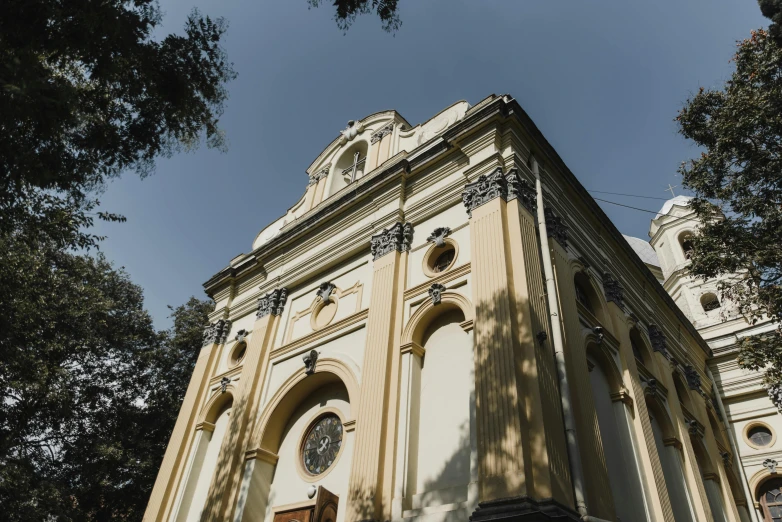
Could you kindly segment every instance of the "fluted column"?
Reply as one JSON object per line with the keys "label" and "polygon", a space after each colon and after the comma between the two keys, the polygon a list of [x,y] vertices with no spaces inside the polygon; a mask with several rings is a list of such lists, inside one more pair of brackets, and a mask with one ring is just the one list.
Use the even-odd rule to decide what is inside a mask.
{"label": "fluted column", "polygon": [[535,217],[537,204],[535,191],[531,183],[521,177],[515,168],[505,176],[508,183],[507,220],[507,242],[513,284],[518,336],[517,378],[522,385],[522,407],[528,428],[522,439],[523,450],[529,457],[525,459],[528,495],[537,499],[552,498],[569,507],[574,506],[573,489],[571,481],[564,427],[548,313]]}
{"label": "fluted column", "polygon": [[677,431],[677,436],[682,443],[684,466],[684,473],[688,488],[692,495],[693,508],[697,522],[713,522],[712,515],[708,499],[689,433],[690,428],[683,412],[672,374],[676,370],[671,356],[667,350],[665,336],[661,330],[653,325],[650,328],[650,338],[658,363],[658,367],[662,370],[660,374],[663,385],[668,389],[668,405],[674,418],[674,426]]}
{"label": "fluted column", "polygon": [[252,415],[256,410],[274,336],[287,296],[287,289],[283,288],[274,291],[259,299],[258,309],[251,338],[248,345],[240,378],[237,396],[233,402],[229,425],[222,443],[214,476],[211,483],[201,521],[218,522],[230,520],[244,467],[244,455],[249,435],[252,430]]}
{"label": "fluted column", "polygon": [[177,484],[182,481],[181,472],[185,465],[187,455],[195,429],[199,406],[208,390],[209,371],[219,351],[218,346],[224,343],[230,327],[230,321],[220,320],[205,328],[203,343],[175,424],[144,515],[143,521],[157,521],[166,519],[172,506]]}
{"label": "fluted column", "polygon": [[604,287],[615,334],[620,343],[620,356],[623,370],[623,381],[630,384],[629,388],[635,411],[632,421],[632,428],[639,446],[640,471],[646,476],[652,475],[654,480],[647,483],[650,510],[654,520],[675,521],[665,478],[649,416],[644,394],[630,340],[630,329],[623,308],[623,289],[616,279],[606,276],[604,280]]}
{"label": "fluted column", "polygon": [[566,249],[567,245],[567,229],[562,220],[547,208],[547,229],[551,240],[551,248],[557,286],[560,299],[560,314],[563,326],[567,372],[572,394],[573,410],[577,427],[577,436],[586,482],[586,501],[590,514],[605,519],[615,519],[614,502],[610,486],[589,375],[586,355],[576,298],[574,276]]}
{"label": "fluted column", "polygon": [[400,318],[398,302],[402,298],[404,289],[401,281],[412,237],[412,225],[398,223],[371,238],[371,249],[374,259],[372,288],[367,325],[367,334],[361,380],[362,386],[361,403],[357,414],[355,443],[349,483],[346,521],[377,520],[391,511],[390,500],[384,505],[384,496],[391,497],[391,491],[384,495],[384,465],[386,458],[393,464],[393,455],[383,455],[382,449],[387,447],[390,412],[396,412],[396,401],[392,405],[389,397],[391,393],[392,356],[398,356],[394,350],[394,341]]}

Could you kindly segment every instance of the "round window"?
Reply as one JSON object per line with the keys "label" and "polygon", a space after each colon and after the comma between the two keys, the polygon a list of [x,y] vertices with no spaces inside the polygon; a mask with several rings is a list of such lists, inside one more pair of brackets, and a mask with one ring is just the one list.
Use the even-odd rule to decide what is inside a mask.
{"label": "round window", "polygon": [[433,264],[432,269],[433,272],[438,273],[443,272],[448,269],[453,262],[455,255],[455,250],[452,246],[438,255]]}
{"label": "round window", "polygon": [[235,365],[240,363],[244,358],[246,354],[247,344],[246,342],[239,342],[233,349],[231,356],[231,364]]}
{"label": "round window", "polygon": [[307,472],[312,475],[320,475],[332,466],[336,459],[342,444],[343,428],[340,418],[336,414],[330,413],[318,418],[313,424],[305,437],[301,452],[303,465]]}
{"label": "round window", "polygon": [[764,447],[770,445],[773,439],[773,435],[768,427],[761,425],[753,427],[747,432],[747,437],[755,446]]}

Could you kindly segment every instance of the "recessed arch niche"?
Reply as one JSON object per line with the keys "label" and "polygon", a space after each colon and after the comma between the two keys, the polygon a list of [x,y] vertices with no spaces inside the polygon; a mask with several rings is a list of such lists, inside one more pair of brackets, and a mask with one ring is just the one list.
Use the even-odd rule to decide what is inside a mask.
{"label": "recessed arch niche", "polygon": [[602,347],[595,343],[589,343],[586,348],[590,382],[599,432],[616,514],[620,520],[648,520],[645,496],[635,448],[637,447],[630,426],[632,414],[625,403],[621,398],[625,395],[619,370],[616,366],[614,358],[609,356]]}
{"label": "recessed arch niche", "polygon": [[474,466],[477,441],[475,427],[474,361],[472,326],[472,306],[466,298],[452,291],[442,293],[441,304],[434,305],[430,300],[425,301],[411,317],[403,334],[401,356],[400,416],[397,438],[399,446],[396,468],[398,479],[392,505],[392,519],[402,519],[407,510],[438,506],[451,512],[448,519],[460,520],[468,518],[470,513],[466,506],[470,493],[471,484],[477,484],[477,471]]}
{"label": "recessed arch niche", "polygon": [[[260,415],[256,429],[251,437],[249,458],[245,463],[244,477],[237,509],[243,521],[272,521],[275,509],[283,505],[308,502],[307,491],[314,482],[341,498],[346,499],[353,447],[355,419],[358,403],[358,384],[350,368],[339,359],[323,358],[318,360],[313,375],[307,375],[303,367],[285,381],[269,400]],[[316,420],[330,414],[338,416],[343,423],[341,447],[337,458],[327,471],[315,477],[303,471],[302,441]],[[346,514],[344,500],[339,501],[336,522],[341,522]]]}
{"label": "recessed arch niche", "polygon": [[230,414],[233,403],[233,386],[228,385],[225,392],[219,391],[214,394],[204,407],[197,423],[193,448],[185,473],[186,479],[184,486],[178,495],[175,522],[195,522],[200,521],[211,481],[216,469],[221,445],[226,434],[230,418]]}

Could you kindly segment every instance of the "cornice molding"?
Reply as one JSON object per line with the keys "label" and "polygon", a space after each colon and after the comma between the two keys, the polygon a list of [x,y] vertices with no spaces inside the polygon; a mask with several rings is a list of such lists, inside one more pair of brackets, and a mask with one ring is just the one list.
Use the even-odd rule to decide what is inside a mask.
{"label": "cornice molding", "polygon": [[422,294],[426,294],[431,285],[436,283],[445,285],[447,283],[465,276],[471,272],[471,264],[469,261],[458,267],[454,268],[443,273],[437,277],[429,279],[426,281],[420,284],[405,290],[403,299],[408,300]]}
{"label": "cornice molding", "polygon": [[366,320],[368,316],[368,308],[332,324],[326,327],[299,338],[273,350],[270,354],[270,359],[275,359],[297,351],[319,340],[337,333],[347,334],[359,328],[350,328]]}

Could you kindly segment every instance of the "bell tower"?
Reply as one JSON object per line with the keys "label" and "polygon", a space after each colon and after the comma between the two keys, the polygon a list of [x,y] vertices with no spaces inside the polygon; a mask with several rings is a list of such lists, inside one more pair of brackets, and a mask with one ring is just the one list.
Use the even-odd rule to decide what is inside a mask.
{"label": "bell tower", "polygon": [[719,279],[705,281],[687,274],[692,246],[692,239],[696,234],[700,223],[695,213],[689,206],[690,197],[680,195],[666,201],[651,223],[649,234],[650,243],[656,252],[663,275],[665,289],[697,329],[708,339],[708,333],[702,330],[726,321],[728,308],[719,300],[717,287]]}

